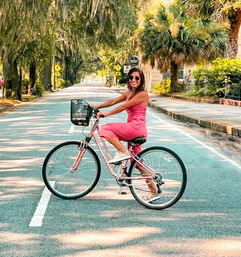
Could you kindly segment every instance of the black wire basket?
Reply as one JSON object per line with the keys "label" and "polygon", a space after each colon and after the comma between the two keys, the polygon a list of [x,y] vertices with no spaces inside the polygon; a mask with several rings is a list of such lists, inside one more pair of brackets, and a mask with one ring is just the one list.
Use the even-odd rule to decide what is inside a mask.
{"label": "black wire basket", "polygon": [[92,115],[92,111],[93,109],[86,101],[79,99],[74,99],[72,100],[71,101],[71,122],[75,125],[84,126],[88,126]]}

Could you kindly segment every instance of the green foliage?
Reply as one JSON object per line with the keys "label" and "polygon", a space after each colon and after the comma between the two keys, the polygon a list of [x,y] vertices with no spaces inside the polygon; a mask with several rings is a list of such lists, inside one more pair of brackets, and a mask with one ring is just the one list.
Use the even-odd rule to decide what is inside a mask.
{"label": "green foliage", "polygon": [[234,88],[240,85],[241,77],[241,59],[238,58],[234,59],[227,58],[225,59],[217,58],[219,59],[214,60],[209,68],[202,66],[197,67],[192,73],[194,79],[195,85],[193,86],[194,90],[194,94],[198,96],[211,96],[216,95],[216,93],[220,91],[224,92],[227,87]]}
{"label": "green foliage", "polygon": [[161,94],[165,94],[170,93],[171,85],[171,79],[169,78],[165,79],[167,80],[161,81],[154,86],[152,90],[155,93]]}
{"label": "green foliage", "polygon": [[22,85],[22,92],[23,94],[27,94],[28,92],[28,87],[30,83],[29,79],[24,78],[21,83],[22,83],[21,87]]}
{"label": "green foliage", "polygon": [[109,72],[111,73],[108,73],[107,80],[107,84],[111,86],[113,84],[114,80],[114,76],[113,72]]}
{"label": "green foliage", "polygon": [[70,81],[67,81],[63,79],[59,78],[57,81],[57,83],[56,83],[58,88],[65,88],[70,86],[71,85]]}
{"label": "green foliage", "polygon": [[125,77],[121,77],[118,81],[119,84],[126,84],[127,82],[127,78]]}
{"label": "green foliage", "polygon": [[173,1],[171,5],[166,6],[160,5],[157,15],[149,14],[145,17],[144,29],[139,30],[138,38],[140,43],[140,47],[143,54],[143,62],[149,62],[152,66],[156,66],[161,72],[165,72],[170,68],[172,75],[172,92],[177,91],[178,75],[178,69],[180,65],[197,63],[200,59],[211,60],[224,55],[226,47],[226,41],[228,37],[228,33],[227,24],[223,22],[218,23],[210,17],[203,18],[192,14],[187,5],[181,5],[179,1]]}
{"label": "green foliage", "polygon": [[[137,18],[138,0],[124,0],[120,1],[110,0],[101,1],[91,0],[71,0],[61,1],[42,0],[22,1],[12,0],[10,5],[8,0],[0,1],[0,40],[1,58],[4,63],[13,63],[25,73],[29,73],[29,64],[33,63],[37,63],[37,75],[50,64],[51,58],[64,67],[63,78],[73,84],[79,77],[83,77],[83,74],[89,74],[103,67],[98,51],[101,45],[107,46],[114,49],[115,54],[114,63],[119,57],[126,56],[129,52],[129,42],[129,38],[132,37],[137,26]],[[19,86],[16,79],[15,86],[11,88],[17,89]],[[11,80],[10,76],[4,75],[7,80]],[[13,95],[19,95],[15,91]],[[16,72],[15,76],[18,77],[16,68]],[[10,88],[9,91],[14,90]]]}
{"label": "green foliage", "polygon": [[40,82],[42,81],[37,81],[36,84],[36,92],[38,96],[43,96],[44,92],[44,85]]}

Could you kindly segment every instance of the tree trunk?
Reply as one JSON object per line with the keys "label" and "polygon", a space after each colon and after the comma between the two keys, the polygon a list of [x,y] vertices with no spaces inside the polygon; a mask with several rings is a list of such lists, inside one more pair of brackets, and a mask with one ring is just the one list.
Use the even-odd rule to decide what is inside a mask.
{"label": "tree trunk", "polygon": [[232,16],[231,18],[230,16],[230,28],[231,30],[228,43],[228,48],[231,49],[231,53],[229,57],[233,58],[236,57],[238,50],[238,37],[241,24],[241,8],[237,8]]}
{"label": "tree trunk", "polygon": [[64,79],[65,81],[69,81],[71,80],[70,77],[71,77],[69,65],[70,65],[70,61],[68,56],[65,56],[64,59]]}
{"label": "tree trunk", "polygon": [[178,82],[179,68],[179,64],[175,63],[175,61],[171,61],[171,86],[170,93],[173,93],[178,92]]}
{"label": "tree trunk", "polygon": [[52,87],[51,83],[51,79],[52,63],[52,58],[51,58],[48,65],[46,65],[43,69],[41,73],[41,81],[44,86],[44,87],[46,91],[51,89]]}
{"label": "tree trunk", "polygon": [[29,71],[30,85],[32,94],[35,95],[37,94],[36,89],[36,82],[37,78],[36,71],[36,63],[34,62],[33,61],[30,65]]}
{"label": "tree trunk", "polygon": [[18,94],[18,98],[21,102],[22,100],[22,67],[20,67],[19,72],[19,81]]}
{"label": "tree trunk", "polygon": [[17,100],[21,100],[21,89],[19,92],[19,77],[17,67],[17,63],[16,59],[12,59],[10,55],[9,55],[5,61],[3,63],[4,84],[3,91],[3,97]]}

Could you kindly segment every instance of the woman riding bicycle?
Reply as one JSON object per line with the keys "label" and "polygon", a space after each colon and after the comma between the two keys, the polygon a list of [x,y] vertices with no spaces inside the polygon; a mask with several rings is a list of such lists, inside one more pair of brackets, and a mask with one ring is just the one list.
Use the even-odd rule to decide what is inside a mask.
{"label": "woman riding bicycle", "polygon": [[[106,117],[119,113],[126,110],[128,117],[127,122],[108,123],[101,126],[99,131],[101,136],[111,143],[118,151],[114,159],[110,160],[109,163],[117,163],[115,162],[126,160],[131,158],[129,151],[126,149],[120,141],[128,141],[133,139],[139,137],[147,138],[146,117],[146,109],[148,105],[149,99],[148,95],[145,89],[145,79],[143,71],[141,69],[134,67],[129,72],[127,78],[127,82],[128,90],[118,97],[107,101],[99,105],[92,107],[99,109],[109,107],[115,105],[119,103],[125,102],[110,111],[106,112],[99,111],[97,115],[100,118],[102,114]],[[157,189],[155,184],[152,179],[147,179],[148,186],[150,192],[148,196],[147,195],[148,199],[152,198],[157,197]],[[134,153],[137,154],[141,152],[141,145],[136,145],[133,149]],[[149,174],[145,169],[137,166],[143,176]],[[128,144],[128,149],[130,148],[130,144]]]}

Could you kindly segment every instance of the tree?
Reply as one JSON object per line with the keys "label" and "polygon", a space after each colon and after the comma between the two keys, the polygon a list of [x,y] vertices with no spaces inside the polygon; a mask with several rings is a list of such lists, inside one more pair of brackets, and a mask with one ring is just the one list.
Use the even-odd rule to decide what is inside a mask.
{"label": "tree", "polygon": [[[54,13],[54,18],[57,28],[57,38],[62,38],[64,39],[61,44],[56,43],[56,60],[62,65],[63,69],[64,79],[73,83],[78,74],[83,68],[85,74],[87,65],[90,73],[101,64],[93,65],[94,60],[99,62],[98,52],[101,47],[116,49],[113,51],[117,52],[117,49],[123,49],[130,36],[132,36],[136,26],[136,14],[137,0],[124,0],[119,2],[112,0],[78,0],[76,1],[59,1],[56,6],[57,9]],[[125,47],[125,53],[129,52]]]}
{"label": "tree", "polygon": [[229,49],[229,53],[230,57],[235,57],[237,53],[238,49],[238,37],[240,29],[241,23],[241,0],[216,0],[212,1],[208,0],[183,0],[180,2],[184,5],[187,5],[190,9],[198,15],[204,17],[211,17],[217,21],[221,21],[227,17],[228,17],[230,24],[230,31],[228,43]]}
{"label": "tree", "polygon": [[206,18],[193,17],[189,15],[188,8],[181,5],[179,1],[166,7],[161,5],[158,12],[157,17],[152,14],[147,14],[145,18],[144,29],[139,30],[139,40],[144,62],[150,61],[152,66],[158,65],[157,66],[161,72],[166,72],[169,68],[171,71],[171,92],[178,92],[178,75],[180,65],[189,64],[193,64],[202,59],[211,60],[223,55],[226,48],[226,41],[228,32],[226,23],[217,23],[210,19]]}
{"label": "tree", "polygon": [[30,42],[40,37],[41,33],[45,31],[46,23],[46,18],[51,0],[47,0],[39,1],[35,0],[31,1],[23,0],[11,0],[13,1],[2,0],[0,3],[0,41],[1,57],[3,64],[3,68],[5,81],[3,95],[4,97],[21,100],[21,78],[18,70],[22,71],[22,68],[18,66],[20,60],[25,60],[21,53],[23,48]]}
{"label": "tree", "polygon": [[[21,99],[21,78],[19,72],[23,68],[27,70],[26,63],[31,67],[31,78],[33,78],[33,86],[36,77],[36,73],[40,71],[40,67],[45,63],[49,70],[52,55],[56,53],[55,47],[62,48],[62,55],[56,57],[62,57],[65,71],[65,77],[73,82],[82,64],[82,56],[81,56],[83,45],[89,45],[89,48],[97,47],[103,44],[110,46],[115,46],[133,32],[133,20],[135,20],[135,7],[138,0],[125,0],[121,1],[109,0],[38,0],[0,0],[0,46],[5,80],[4,93],[4,97],[16,99]],[[64,38],[64,43],[59,47],[58,38]],[[46,48],[40,48],[43,44],[47,44]],[[48,60],[44,60],[47,54]],[[40,63],[40,59],[45,61]],[[34,47],[36,42],[38,46]]]}

